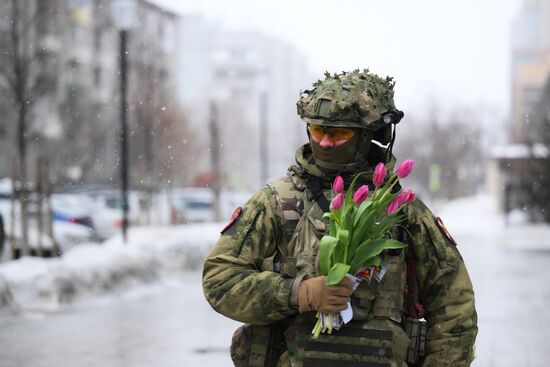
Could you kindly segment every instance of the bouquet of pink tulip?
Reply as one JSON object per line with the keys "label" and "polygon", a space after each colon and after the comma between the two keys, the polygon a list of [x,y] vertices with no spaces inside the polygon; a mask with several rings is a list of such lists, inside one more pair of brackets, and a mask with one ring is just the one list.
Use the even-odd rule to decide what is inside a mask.
{"label": "bouquet of pink tulip", "polygon": [[[379,255],[386,249],[398,249],[408,246],[400,241],[386,238],[386,234],[394,227],[400,224],[404,218],[399,213],[400,209],[414,199],[415,195],[412,191],[407,189],[396,192],[392,192],[399,178],[405,178],[410,174],[415,162],[411,160],[405,160],[398,168],[396,173],[391,175],[386,181],[387,170],[382,162],[376,166],[372,180],[376,190],[369,196],[369,187],[363,184],[355,191],[355,184],[360,175],[356,176],[352,182],[347,193],[344,193],[344,182],[341,176],[336,177],[332,189],[336,196],[332,199],[329,212],[323,215],[329,218],[330,226],[330,232],[321,239],[318,253],[321,273],[327,277],[327,285],[335,285],[341,282],[346,276],[351,278],[355,288],[362,279],[370,281],[373,275],[380,281],[384,274],[383,264]],[[313,338],[317,338],[321,332],[331,333],[332,329],[339,329],[343,323],[349,321],[351,315],[343,315],[344,311],[340,313],[334,314],[317,313],[318,320],[312,332]],[[349,303],[347,311],[352,309]]]}

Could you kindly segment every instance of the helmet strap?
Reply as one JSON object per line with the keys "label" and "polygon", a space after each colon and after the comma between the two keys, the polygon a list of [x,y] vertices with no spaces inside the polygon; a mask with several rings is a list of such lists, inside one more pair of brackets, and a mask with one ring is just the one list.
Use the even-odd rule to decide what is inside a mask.
{"label": "helmet strap", "polygon": [[386,148],[385,158],[384,158],[386,163],[390,161],[392,157],[392,151],[393,147],[396,137],[396,127],[393,123],[391,126],[392,130],[392,136],[389,144],[388,145],[387,150]]}

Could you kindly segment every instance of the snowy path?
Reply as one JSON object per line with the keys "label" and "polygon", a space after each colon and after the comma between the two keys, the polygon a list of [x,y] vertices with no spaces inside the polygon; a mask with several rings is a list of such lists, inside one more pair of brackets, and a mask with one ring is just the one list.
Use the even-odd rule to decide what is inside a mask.
{"label": "snowy path", "polygon": [[23,317],[0,319],[0,366],[5,367],[93,367],[100,366],[104,367],[197,366],[231,366],[228,345],[233,331],[239,324],[215,313],[205,301],[202,292],[199,273],[195,272],[182,277],[136,288],[123,294],[99,298],[90,303],[74,305],[68,309],[53,313],[26,313]]}

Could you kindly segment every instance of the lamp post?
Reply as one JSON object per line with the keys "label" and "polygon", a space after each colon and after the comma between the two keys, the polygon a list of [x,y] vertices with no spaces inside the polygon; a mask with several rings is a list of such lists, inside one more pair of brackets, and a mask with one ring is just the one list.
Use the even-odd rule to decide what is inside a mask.
{"label": "lamp post", "polygon": [[268,95],[266,91],[262,91],[260,94],[260,100],[259,106],[260,116],[259,139],[260,144],[259,148],[260,175],[260,185],[264,185],[268,181],[269,167],[268,132]]}
{"label": "lamp post", "polygon": [[115,26],[119,34],[119,55],[120,95],[120,161],[122,217],[122,231],[123,241],[127,243],[128,215],[129,208],[128,197],[128,150],[127,101],[128,65],[127,54],[128,52],[127,47],[128,33],[134,23],[135,4],[134,0],[112,0],[112,13]]}

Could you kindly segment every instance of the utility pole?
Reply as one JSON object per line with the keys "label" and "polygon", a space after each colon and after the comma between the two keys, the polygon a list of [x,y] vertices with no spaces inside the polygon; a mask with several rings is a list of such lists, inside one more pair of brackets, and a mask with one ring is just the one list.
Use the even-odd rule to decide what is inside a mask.
{"label": "utility pole", "polygon": [[215,221],[221,221],[220,208],[221,175],[220,162],[220,144],[219,131],[217,123],[218,115],[217,107],[215,102],[211,100],[210,107],[210,120],[209,124],[210,138],[210,147],[212,178],[211,188],[213,193],[213,216]]}
{"label": "utility pole", "polygon": [[269,168],[268,161],[269,163],[268,150],[268,119],[267,96],[267,92],[263,91],[260,95],[260,117],[259,140],[260,144],[259,149],[259,153],[260,157],[259,161],[260,165],[259,169],[260,173],[260,186],[266,183],[268,179]]}
{"label": "utility pole", "polygon": [[120,67],[120,144],[121,154],[120,152],[121,176],[121,187],[122,209],[122,232],[124,244],[127,242],[128,218],[129,205],[128,202],[128,165],[127,114],[127,30],[119,30],[120,40],[120,53],[119,55]]}

